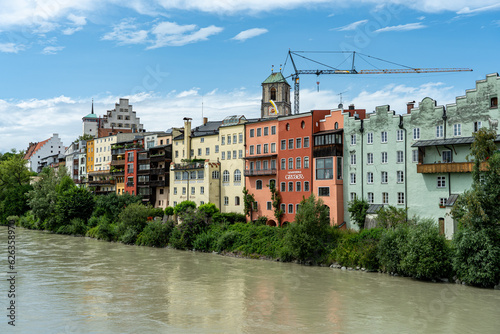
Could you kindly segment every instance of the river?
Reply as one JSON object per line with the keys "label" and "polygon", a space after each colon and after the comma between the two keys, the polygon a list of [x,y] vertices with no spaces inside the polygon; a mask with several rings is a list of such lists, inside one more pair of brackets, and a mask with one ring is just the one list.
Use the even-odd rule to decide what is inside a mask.
{"label": "river", "polygon": [[435,284],[382,274],[317,267],[307,267],[294,264],[259,260],[241,259],[188,251],[131,246],[85,238],[49,234],[45,232],[16,228],[16,316],[15,327],[8,325],[7,310],[8,305],[7,227],[0,227],[0,241],[3,245],[2,276],[0,306],[5,314],[1,318],[0,333],[455,333],[500,333],[500,291],[481,289],[454,284]]}

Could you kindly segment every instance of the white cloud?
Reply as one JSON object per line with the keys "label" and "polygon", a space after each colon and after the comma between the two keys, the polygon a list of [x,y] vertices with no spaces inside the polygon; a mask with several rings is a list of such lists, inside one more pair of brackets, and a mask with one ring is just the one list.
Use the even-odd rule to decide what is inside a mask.
{"label": "white cloud", "polygon": [[78,26],[82,26],[86,25],[86,18],[83,16],[78,16],[73,14],[69,14],[67,18],[75,25]]}
{"label": "white cloud", "polygon": [[113,31],[106,34],[102,37],[102,40],[108,40],[117,42],[119,45],[138,44],[147,42],[148,36],[148,32],[145,30],[139,30],[133,19],[124,19],[118,24],[113,27]]}
{"label": "white cloud", "polygon": [[60,51],[64,49],[64,47],[62,46],[47,46],[42,50],[42,54],[48,55],[52,55],[55,54]]}
{"label": "white cloud", "polygon": [[378,33],[382,32],[397,31],[407,31],[425,28],[428,27],[419,22],[417,23],[412,23],[401,25],[394,26],[390,26],[383,28],[375,30],[374,32],[378,32]]}
{"label": "white cloud", "polygon": [[67,28],[62,30],[62,33],[65,35],[71,35],[78,31],[82,30],[84,28],[80,26],[78,27],[73,27]]}
{"label": "white cloud", "polygon": [[417,19],[421,21],[425,19],[425,16],[421,16],[417,18]]}
{"label": "white cloud", "polygon": [[198,88],[193,88],[193,89],[186,91],[184,91],[176,95],[176,97],[180,98],[196,96],[198,95]]}
{"label": "white cloud", "polygon": [[212,25],[207,27],[198,29],[197,26],[192,24],[188,25],[179,25],[174,22],[162,22],[153,28],[151,32],[155,37],[148,49],[153,49],[166,46],[182,46],[184,45],[207,40],[209,36],[217,34],[221,32],[223,28]]}
{"label": "white cloud", "polygon": [[472,9],[469,7],[468,6],[463,8],[458,11],[457,12],[458,15],[468,15],[475,14],[487,11],[491,11],[498,10],[500,9],[500,2],[499,4],[498,2],[491,5],[476,8]]}
{"label": "white cloud", "polygon": [[263,28],[254,28],[250,29],[242,31],[232,38],[233,40],[244,41],[250,38],[251,38],[264,34],[268,32],[268,30]]}
{"label": "white cloud", "polygon": [[23,44],[7,43],[0,43],[0,52],[9,53],[17,53],[20,51],[26,50],[24,49],[26,48]]}
{"label": "white cloud", "polygon": [[354,30],[360,26],[368,22],[368,20],[367,19],[358,21],[352,23],[338,28],[333,29],[331,30],[342,31],[350,31]]}

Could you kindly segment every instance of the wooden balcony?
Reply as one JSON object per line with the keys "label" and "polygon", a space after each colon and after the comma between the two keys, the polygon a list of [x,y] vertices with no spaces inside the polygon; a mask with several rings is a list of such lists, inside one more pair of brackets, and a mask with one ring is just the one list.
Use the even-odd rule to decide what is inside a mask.
{"label": "wooden balcony", "polygon": [[[473,162],[452,162],[450,163],[443,163],[421,164],[417,164],[417,173],[467,173],[472,172],[473,168]],[[480,168],[483,172],[487,170],[487,162],[482,162]]]}
{"label": "wooden balcony", "polygon": [[276,175],[277,171],[277,169],[263,169],[259,170],[255,169],[246,169],[244,172],[244,176],[255,176],[272,175]]}

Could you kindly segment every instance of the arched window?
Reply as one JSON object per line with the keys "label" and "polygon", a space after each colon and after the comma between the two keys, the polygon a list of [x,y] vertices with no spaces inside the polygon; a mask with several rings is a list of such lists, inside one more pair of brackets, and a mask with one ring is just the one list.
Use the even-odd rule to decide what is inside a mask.
{"label": "arched window", "polygon": [[270,98],[271,100],[276,101],[276,94],[277,96],[276,88],[272,87],[270,91]]}
{"label": "arched window", "polygon": [[234,182],[241,182],[241,171],[237,169],[237,170],[234,171]]}
{"label": "arched window", "polygon": [[309,157],[304,157],[304,168],[309,168]]}
{"label": "arched window", "polygon": [[302,158],[298,157],[296,159],[296,169],[301,169],[301,159]]}
{"label": "arched window", "polygon": [[276,180],[275,179],[271,179],[269,182],[270,187],[271,185],[275,187],[276,187]]}
{"label": "arched window", "polygon": [[338,129],[339,125],[338,122],[335,122],[334,129]]}
{"label": "arched window", "polygon": [[261,190],[262,188],[262,180],[257,180],[256,183],[256,188],[257,190]]}
{"label": "arched window", "polygon": [[226,169],[223,173],[223,182],[229,182],[230,178],[230,174]]}

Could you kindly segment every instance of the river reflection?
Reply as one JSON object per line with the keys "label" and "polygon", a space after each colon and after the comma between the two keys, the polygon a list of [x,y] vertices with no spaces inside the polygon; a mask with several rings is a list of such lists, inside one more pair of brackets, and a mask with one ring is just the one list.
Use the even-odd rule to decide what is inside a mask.
{"label": "river reflection", "polygon": [[[231,258],[210,254],[124,245],[83,238],[56,235],[17,228],[16,232],[17,278],[17,315],[15,331],[4,319],[0,325],[0,333],[264,333],[497,333],[500,326],[500,292],[450,284],[433,284],[375,273],[350,272],[327,268],[309,267],[277,262]],[[7,244],[7,228],[0,227],[0,242]],[[8,289],[6,280],[2,280],[1,293],[4,297]],[[3,309],[7,308],[7,299],[2,296]],[[3,272],[8,272],[6,263]]]}

